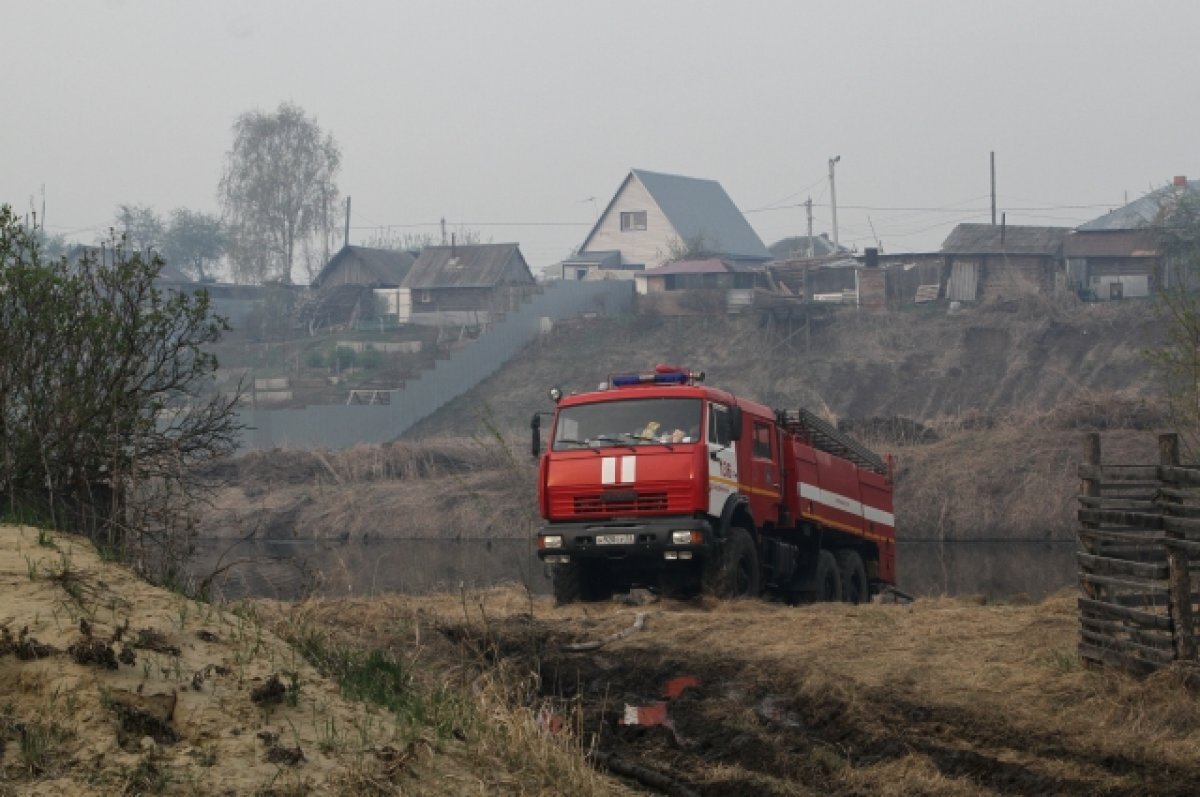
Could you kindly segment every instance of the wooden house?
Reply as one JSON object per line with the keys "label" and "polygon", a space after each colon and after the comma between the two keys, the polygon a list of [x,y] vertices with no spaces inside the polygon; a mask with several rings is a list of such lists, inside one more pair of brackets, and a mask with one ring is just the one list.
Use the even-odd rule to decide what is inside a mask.
{"label": "wooden house", "polygon": [[1183,195],[1200,196],[1200,181],[1189,181],[1181,175],[1168,185],[1078,227],[1064,242],[1067,286],[1085,299],[1103,301],[1145,297],[1170,281],[1160,261],[1153,228],[1168,219]]}
{"label": "wooden house", "polygon": [[1071,228],[1059,227],[969,223],[957,225],[944,242],[941,250],[949,272],[945,296],[952,301],[970,302],[1014,298],[1022,295],[1052,293],[1056,286],[1056,276],[1061,270],[1063,240],[1070,234]]}
{"label": "wooden house", "polygon": [[515,308],[536,290],[535,281],[517,243],[427,246],[416,260],[401,287],[398,312],[400,322],[438,325],[451,324],[484,324]]}
{"label": "wooden house", "polygon": [[637,274],[635,282],[639,311],[671,315],[683,315],[701,312],[737,312],[753,305],[755,287],[766,287],[766,274],[764,268],[717,258],[708,258],[703,260],[673,261]]}
{"label": "wooden house", "polygon": [[634,278],[637,272],[656,267],[675,259],[684,251],[704,257],[716,257],[728,262],[752,265],[763,264],[771,259],[770,253],[720,184],[714,180],[693,178],[634,169],[625,178],[582,244],[577,255],[562,262],[562,279]]}

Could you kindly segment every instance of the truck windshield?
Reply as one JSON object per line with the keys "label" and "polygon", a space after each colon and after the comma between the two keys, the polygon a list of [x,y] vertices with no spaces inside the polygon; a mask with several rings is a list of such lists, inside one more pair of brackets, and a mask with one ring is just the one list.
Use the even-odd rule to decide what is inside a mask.
{"label": "truck windshield", "polygon": [[631,446],[692,443],[700,441],[701,401],[697,399],[662,398],[658,399],[635,399],[601,402],[564,408],[559,411],[552,450],[567,450],[585,447]]}

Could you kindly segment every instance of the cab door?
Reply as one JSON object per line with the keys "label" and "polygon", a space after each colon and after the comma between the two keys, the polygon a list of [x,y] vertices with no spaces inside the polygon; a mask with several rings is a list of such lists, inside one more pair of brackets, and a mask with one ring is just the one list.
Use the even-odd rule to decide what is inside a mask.
{"label": "cab door", "polygon": [[752,419],[749,431],[750,455],[750,471],[743,480],[745,484],[742,490],[749,496],[752,514],[757,520],[764,521],[777,519],[780,513],[781,490],[780,457],[778,437],[772,424],[764,420]]}
{"label": "cab door", "polygon": [[708,514],[714,517],[720,517],[728,497],[739,491],[738,478],[738,465],[736,444],[733,439],[731,408],[721,404],[711,402],[708,406],[706,438],[708,471]]}

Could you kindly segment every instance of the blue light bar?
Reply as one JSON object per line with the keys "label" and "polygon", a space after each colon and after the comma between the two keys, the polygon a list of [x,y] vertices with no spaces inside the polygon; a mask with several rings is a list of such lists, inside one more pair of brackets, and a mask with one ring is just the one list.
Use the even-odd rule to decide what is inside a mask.
{"label": "blue light bar", "polygon": [[681,371],[674,372],[645,374],[625,374],[612,376],[611,383],[613,387],[624,387],[645,384],[674,384],[679,385],[688,384],[690,377],[689,373]]}

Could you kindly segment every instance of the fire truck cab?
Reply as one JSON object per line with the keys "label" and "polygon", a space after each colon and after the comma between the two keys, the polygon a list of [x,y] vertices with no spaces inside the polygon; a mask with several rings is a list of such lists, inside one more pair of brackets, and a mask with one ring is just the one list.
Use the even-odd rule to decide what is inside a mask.
{"label": "fire truck cab", "polygon": [[895,563],[890,464],[806,411],[780,411],[702,384],[703,373],[660,364],[652,372],[612,375],[600,390],[564,397],[557,389],[550,391],[557,404],[546,450],[542,451],[539,413],[533,420],[533,451],[539,459],[538,495],[540,515],[546,520],[537,537],[539,557],[551,568],[558,601],[598,599],[638,585],[680,594],[706,589],[723,596],[752,596],[767,588],[793,598],[866,600],[872,591],[894,582]]}

